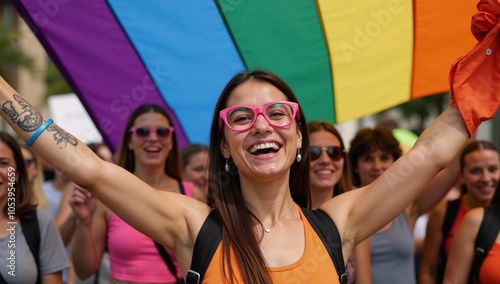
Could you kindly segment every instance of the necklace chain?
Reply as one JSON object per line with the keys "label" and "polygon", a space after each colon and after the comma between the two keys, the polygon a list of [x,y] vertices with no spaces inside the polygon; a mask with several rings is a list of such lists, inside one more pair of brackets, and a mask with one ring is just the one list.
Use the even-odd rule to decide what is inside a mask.
{"label": "necklace chain", "polygon": [[266,233],[270,233],[272,227],[274,226],[283,219],[287,216],[293,206],[294,203],[292,202],[291,206],[287,209],[286,213],[276,221],[270,226],[264,226],[264,232]]}

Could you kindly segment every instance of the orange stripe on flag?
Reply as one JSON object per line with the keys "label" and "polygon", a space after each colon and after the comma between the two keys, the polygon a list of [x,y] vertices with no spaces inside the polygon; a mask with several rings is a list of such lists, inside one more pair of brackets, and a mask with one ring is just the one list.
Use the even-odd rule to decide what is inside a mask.
{"label": "orange stripe on flag", "polygon": [[448,76],[452,63],[459,57],[467,53],[477,42],[473,37],[470,30],[472,15],[477,11],[476,6],[477,1],[453,0],[420,0],[415,2],[415,40],[412,92],[412,99],[449,91],[449,83]]}

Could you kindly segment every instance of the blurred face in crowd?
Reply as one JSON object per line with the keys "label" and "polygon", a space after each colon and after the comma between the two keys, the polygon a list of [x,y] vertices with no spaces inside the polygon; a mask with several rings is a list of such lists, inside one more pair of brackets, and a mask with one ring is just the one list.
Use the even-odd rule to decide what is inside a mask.
{"label": "blurred face in crowd", "polygon": [[28,179],[30,182],[37,176],[38,172],[38,170],[35,158],[31,153],[31,152],[23,147],[20,147],[25,163],[27,172],[28,174]]}
{"label": "blurred face in crowd", "polygon": [[184,167],[183,176],[185,180],[193,182],[195,185],[201,189],[206,189],[208,180],[208,151],[202,151],[192,155],[188,163]]}
{"label": "blurred face in crowd", "polygon": [[376,148],[376,149],[365,155],[359,157],[356,170],[360,178],[361,186],[364,186],[369,184],[375,180],[387,169],[395,162],[393,156],[388,152]]}
{"label": "blurred face in crowd", "polygon": [[490,201],[492,198],[498,185],[500,177],[500,159],[497,151],[489,149],[482,149],[468,153],[464,158],[464,166],[460,176],[460,180],[467,188],[468,193],[476,200],[484,204]]}
{"label": "blurred face in crowd", "polygon": [[[320,155],[317,159],[315,155],[311,155],[310,170],[311,183],[312,189],[326,189],[324,190],[332,189],[340,180],[343,174],[344,158],[337,160],[329,156],[325,150],[322,150]],[[334,146],[337,147],[341,147],[340,140],[335,135],[323,129],[318,131],[317,131],[310,134],[310,147],[317,147],[324,149]]]}

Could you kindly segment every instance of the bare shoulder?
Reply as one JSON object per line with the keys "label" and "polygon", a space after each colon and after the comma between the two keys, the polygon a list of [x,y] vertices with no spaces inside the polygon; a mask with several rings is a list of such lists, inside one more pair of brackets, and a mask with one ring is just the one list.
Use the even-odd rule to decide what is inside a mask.
{"label": "bare shoulder", "polygon": [[464,218],[461,223],[465,227],[470,230],[477,231],[479,230],[479,227],[483,219],[484,213],[484,208],[482,207],[478,207],[480,208],[475,208],[468,211],[464,217]]}
{"label": "bare shoulder", "polygon": [[430,212],[430,219],[436,219],[443,220],[447,209],[448,202],[446,201],[442,201],[436,205]]}

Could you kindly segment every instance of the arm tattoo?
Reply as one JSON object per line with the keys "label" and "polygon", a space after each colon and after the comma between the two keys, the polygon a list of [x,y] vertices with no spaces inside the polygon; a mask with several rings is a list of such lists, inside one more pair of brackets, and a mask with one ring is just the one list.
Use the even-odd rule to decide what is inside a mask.
{"label": "arm tattoo", "polygon": [[42,114],[38,111],[20,96],[16,94],[13,95],[15,101],[19,104],[21,108],[20,114],[15,108],[12,101],[7,101],[2,105],[2,109],[12,121],[20,127],[24,131],[28,132],[32,132],[36,130],[41,126],[43,122],[43,118]]}
{"label": "arm tattoo", "polygon": [[47,131],[50,132],[54,132],[53,137],[60,149],[64,148],[69,144],[70,144],[76,147],[78,144],[78,140],[72,135],[53,123],[47,127]]}

